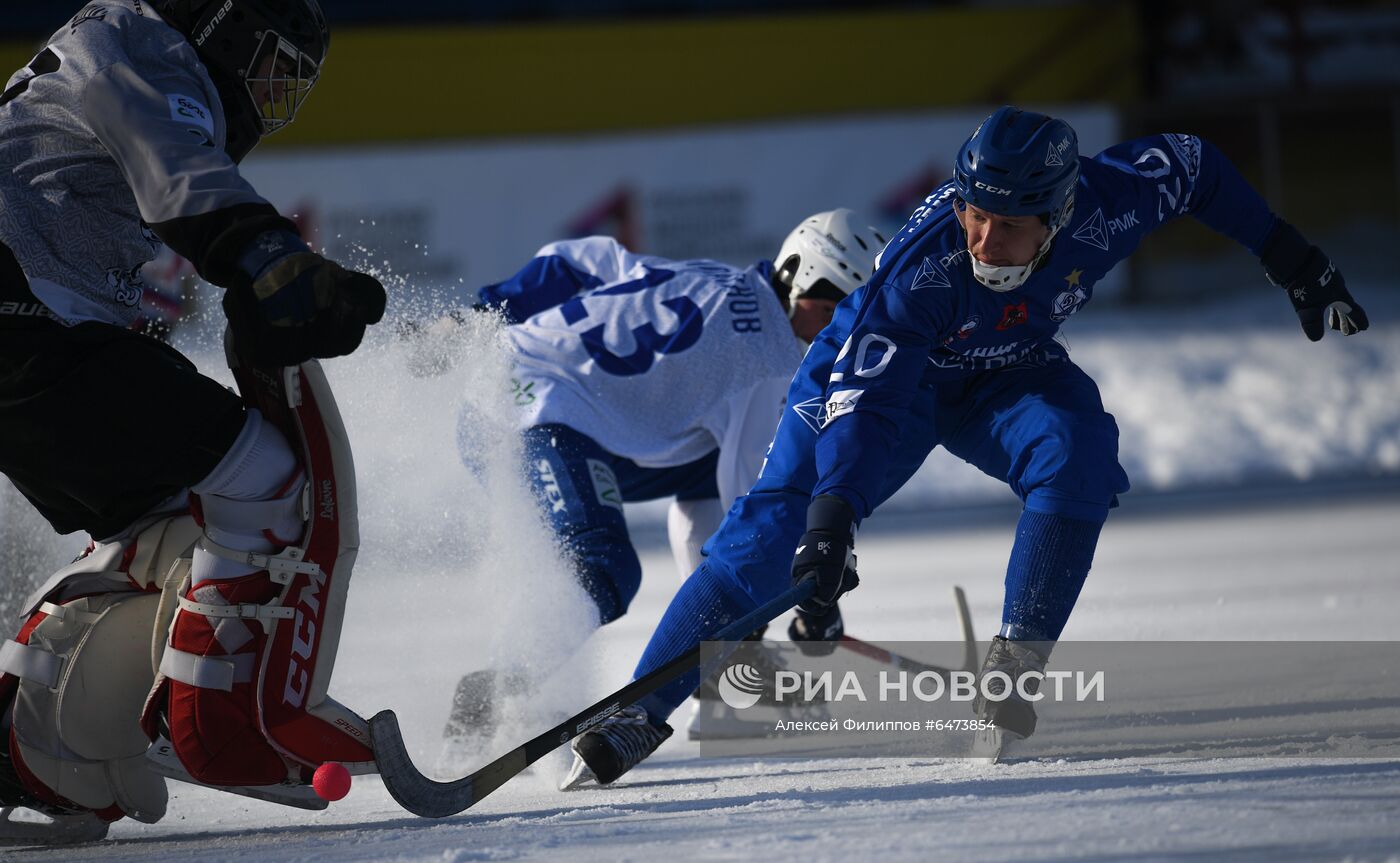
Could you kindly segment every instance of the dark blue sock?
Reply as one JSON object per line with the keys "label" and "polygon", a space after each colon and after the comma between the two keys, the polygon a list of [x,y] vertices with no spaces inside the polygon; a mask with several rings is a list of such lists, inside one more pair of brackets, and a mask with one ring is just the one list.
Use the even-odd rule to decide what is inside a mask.
{"label": "dark blue sock", "polygon": [[[702,564],[681,587],[657,627],[634,673],[634,679],[639,678],[683,654],[754,608],[746,595],[731,595],[727,585],[713,574],[706,564]],[[638,702],[648,713],[654,722],[663,722],[700,685],[700,671],[696,669],[685,674]]]}
{"label": "dark blue sock", "polygon": [[1025,510],[1020,519],[1006,577],[1002,636],[1016,640],[1057,641],[1076,602],[1091,565],[1102,523]]}

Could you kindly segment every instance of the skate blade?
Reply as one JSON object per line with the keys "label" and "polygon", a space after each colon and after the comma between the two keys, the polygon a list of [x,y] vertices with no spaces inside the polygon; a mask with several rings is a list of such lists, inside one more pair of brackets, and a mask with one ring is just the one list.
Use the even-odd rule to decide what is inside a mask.
{"label": "skate blade", "polygon": [[568,773],[559,785],[559,791],[570,791],[585,786],[591,782],[597,785],[595,775],[580,756],[575,753],[573,764]]}
{"label": "skate blade", "polygon": [[973,741],[972,752],[970,757],[973,763],[984,765],[993,765],[999,763],[1005,753],[1007,746],[1015,741],[1023,739],[1022,735],[996,727],[991,727],[977,731]]}
{"label": "skate blade", "polygon": [[93,814],[52,817],[29,810],[35,818],[48,819],[44,821],[15,820],[13,816],[17,807],[0,807],[0,846],[22,846],[48,844],[73,844],[93,842],[105,839],[110,825]]}

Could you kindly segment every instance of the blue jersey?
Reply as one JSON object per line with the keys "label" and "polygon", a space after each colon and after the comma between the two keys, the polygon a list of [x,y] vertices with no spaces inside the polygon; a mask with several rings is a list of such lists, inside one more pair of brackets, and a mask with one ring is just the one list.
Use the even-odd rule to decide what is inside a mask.
{"label": "blue jersey", "polygon": [[1096,282],[1135,249],[1145,235],[1172,218],[1189,214],[1256,253],[1277,220],[1263,200],[1216,148],[1191,135],[1157,135],[1114,146],[1091,159],[1082,156],[1073,216],[1029,278],[1015,290],[995,293],[974,279],[965,235],[957,218],[951,181],[935,190],[883,252],[869,284],[846,300],[831,326],[849,328],[831,370],[826,393],[824,425],[816,445],[817,483],[812,494],[834,493],[849,501],[862,518],[872,509],[916,390],[922,385],[959,379],[1020,363],[1037,363],[1065,352],[1053,339],[1063,322],[1089,302]]}

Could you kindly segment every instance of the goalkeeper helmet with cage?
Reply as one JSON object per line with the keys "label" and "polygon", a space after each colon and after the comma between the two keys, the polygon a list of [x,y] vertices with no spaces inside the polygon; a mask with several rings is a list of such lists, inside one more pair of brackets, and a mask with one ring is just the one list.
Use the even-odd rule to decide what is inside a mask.
{"label": "goalkeeper helmet with cage", "polygon": [[1005,105],[987,118],[961,147],[956,158],[953,176],[955,189],[962,205],[971,205],[992,214],[1004,216],[1040,216],[1050,231],[1035,257],[1026,266],[991,266],[972,259],[974,276],[984,285],[996,291],[1010,291],[1024,282],[1049,249],[1057,233],[1071,220],[1074,203],[1074,192],[1079,176],[1077,137],[1073,129],[1064,121]]}
{"label": "goalkeeper helmet with cage", "polygon": [[786,238],[775,260],[774,282],[787,290],[789,313],[794,309],[796,300],[805,298],[826,299],[838,302],[865,283],[873,273],[876,257],[887,241],[879,231],[869,226],[851,209],[839,208],[810,216],[801,222]]}
{"label": "goalkeeper helmet with cage", "polygon": [[217,87],[228,125],[228,153],[238,162],[263,136],[278,130],[291,122],[318,78],[329,46],[329,30],[318,0],[154,0],[151,4],[172,27],[187,36]]}

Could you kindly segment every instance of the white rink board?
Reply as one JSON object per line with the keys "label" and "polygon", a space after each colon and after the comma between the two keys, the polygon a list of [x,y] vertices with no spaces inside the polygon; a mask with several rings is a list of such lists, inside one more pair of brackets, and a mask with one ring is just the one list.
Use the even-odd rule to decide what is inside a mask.
{"label": "white rink board", "polygon": [[[950,174],[956,149],[994,106],[916,115],[883,115],[653,133],[352,150],[256,154],[244,165],[247,178],[281,210],[305,219],[316,242],[334,257],[391,271],[419,287],[463,286],[469,290],[510,275],[546,241],[601,232],[616,236],[638,251],[675,258],[706,257],[741,265],[773,256],[787,233],[805,215],[839,206],[853,206],[884,230],[895,231],[927,193]],[[1070,122],[1080,134],[1081,152],[1093,154],[1116,141],[1118,118],[1109,107],[1088,105],[1047,108]],[[1120,280],[1117,273],[1100,285],[1100,296],[1112,294]]]}

